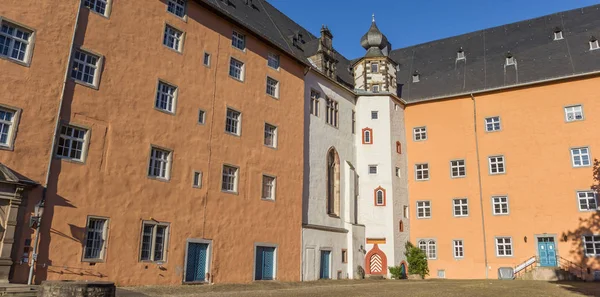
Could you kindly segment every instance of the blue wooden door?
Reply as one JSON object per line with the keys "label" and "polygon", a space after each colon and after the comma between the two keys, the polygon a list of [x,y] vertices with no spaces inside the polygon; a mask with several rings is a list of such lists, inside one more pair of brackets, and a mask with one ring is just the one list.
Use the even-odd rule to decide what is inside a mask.
{"label": "blue wooden door", "polygon": [[191,282],[206,281],[206,275],[208,244],[198,243],[188,243],[188,252],[186,266],[186,271],[185,282]]}
{"label": "blue wooden door", "polygon": [[330,258],[331,252],[329,251],[321,251],[320,266],[320,278],[323,279],[330,279]]}
{"label": "blue wooden door", "polygon": [[275,256],[275,247],[256,247],[256,255],[255,280],[274,280]]}
{"label": "blue wooden door", "polygon": [[548,237],[542,237],[538,239],[538,253],[540,261],[540,266],[547,267],[556,267],[557,263],[555,247],[554,238]]}

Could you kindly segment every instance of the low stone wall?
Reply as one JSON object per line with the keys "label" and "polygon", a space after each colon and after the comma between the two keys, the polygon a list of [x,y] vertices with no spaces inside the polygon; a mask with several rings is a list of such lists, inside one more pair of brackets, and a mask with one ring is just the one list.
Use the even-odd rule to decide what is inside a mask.
{"label": "low stone wall", "polygon": [[43,281],[39,288],[38,297],[116,297],[116,288],[113,282],[89,281],[91,282],[83,281]]}

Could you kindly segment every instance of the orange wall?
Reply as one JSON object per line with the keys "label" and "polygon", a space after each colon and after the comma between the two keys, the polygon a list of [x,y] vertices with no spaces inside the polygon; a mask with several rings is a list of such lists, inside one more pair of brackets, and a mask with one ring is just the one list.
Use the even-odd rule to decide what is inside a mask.
{"label": "orange wall", "polygon": [[[481,209],[484,213],[489,277],[496,278],[498,267],[516,266],[537,253],[536,235],[547,234],[556,236],[558,255],[581,265],[588,265],[592,270],[600,268],[597,259],[582,258],[581,233],[600,233],[597,218],[593,218],[594,212],[579,212],[576,191],[589,189],[592,184],[592,167],[573,168],[571,164],[570,147],[590,146],[592,160],[600,146],[598,135],[599,118],[595,116],[600,108],[596,87],[600,82],[600,78],[595,77],[509,90],[476,96],[476,106],[483,205],[480,203],[472,99],[467,97],[409,105],[406,109],[406,128],[411,134],[414,127],[427,126],[428,138],[425,142],[408,141],[409,181],[411,208],[411,241],[416,244],[418,238],[435,238],[437,242],[437,259],[429,261],[430,275],[436,278],[438,269],[446,269],[446,278],[484,278],[485,272]],[[502,258],[496,256],[495,236],[512,236],[514,257]],[[506,216],[493,216],[491,201],[492,195],[508,195],[510,215]],[[492,155],[505,155],[506,175],[489,175],[487,158]],[[585,121],[565,123],[564,107],[572,104],[583,104]],[[468,198],[470,215],[465,218],[453,217],[452,198]],[[450,160],[466,159],[467,178],[451,179],[450,174]],[[432,200],[432,219],[416,219],[416,204],[417,200]],[[414,164],[428,162],[430,167],[430,181],[415,181]],[[501,116],[501,132],[485,133],[484,118],[492,116]],[[452,243],[453,239],[464,239],[465,259],[454,260]],[[567,241],[563,242],[563,234],[567,234]]]}
{"label": "orange wall", "polygon": [[[142,5],[128,1],[115,1],[109,19],[82,9],[76,43],[105,57],[99,91],[68,81],[62,115],[62,121],[91,127],[90,146],[85,164],[55,159],[40,244],[40,262],[52,265],[36,272],[37,279],[106,279],[116,281],[118,285],[151,284],[179,284],[183,278],[185,243],[187,238],[202,238],[214,240],[211,270],[215,282],[251,282],[254,270],[254,242],[277,243],[277,279],[296,282],[300,277],[300,250],[303,130],[303,66],[281,53],[281,68],[278,72],[267,67],[266,54],[275,50],[247,33],[246,52],[231,48],[232,25],[190,0],[187,22],[168,13],[164,1],[150,1]],[[77,1],[62,2],[56,20],[21,19],[19,0],[4,9],[14,14],[12,19],[40,29],[34,51],[33,62],[52,60],[44,67],[33,64],[40,86],[24,86],[15,92],[13,87],[4,87],[21,100],[19,107],[24,109],[14,152],[0,152],[0,161],[38,181],[42,181],[47,156],[38,158],[49,147],[58,91],[51,90],[54,105],[38,106],[50,101],[34,95],[52,78],[63,76],[72,28]],[[138,262],[142,222],[151,218],[170,223],[167,260],[162,271],[157,265]],[[90,264],[82,262],[82,241],[88,215],[110,217],[105,263]],[[148,158],[151,144],[174,150],[170,181],[163,182],[147,178]],[[161,78],[178,86],[179,90],[175,115],[166,114],[153,109],[157,80]],[[238,195],[221,193],[221,170],[223,163],[240,166]],[[161,45],[165,22],[187,33],[181,55]],[[227,105],[242,112],[242,129],[241,138],[224,133]],[[277,199],[276,203],[260,201],[262,172],[277,176]],[[278,126],[278,148],[274,150],[263,146],[263,130],[265,121]],[[230,55],[246,63],[245,82],[239,82],[228,77]],[[267,73],[280,81],[280,100],[275,100],[264,93]],[[23,84],[25,77],[17,78],[26,69],[1,60],[2,66],[10,66],[15,83]],[[192,170],[203,171],[203,189],[192,189]],[[45,32],[53,29],[52,24],[63,30],[64,39],[46,37]],[[58,58],[43,50],[57,45],[64,45]],[[202,65],[204,50],[213,54],[210,69]],[[206,111],[206,125],[197,125],[198,108]],[[23,265],[17,268],[16,278],[22,280],[28,268]],[[31,155],[37,158],[24,164],[18,160]],[[35,152],[23,152],[25,141]],[[37,18],[48,13],[38,9]]]}

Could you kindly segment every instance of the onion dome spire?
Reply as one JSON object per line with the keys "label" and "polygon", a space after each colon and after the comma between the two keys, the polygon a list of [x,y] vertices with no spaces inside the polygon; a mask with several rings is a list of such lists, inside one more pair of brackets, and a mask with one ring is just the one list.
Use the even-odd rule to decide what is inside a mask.
{"label": "onion dome spire", "polygon": [[369,57],[384,56],[383,52],[381,50],[387,46],[388,42],[386,36],[381,33],[376,24],[375,19],[375,15],[373,14],[371,26],[368,31],[361,39],[361,46],[367,50],[365,57]]}

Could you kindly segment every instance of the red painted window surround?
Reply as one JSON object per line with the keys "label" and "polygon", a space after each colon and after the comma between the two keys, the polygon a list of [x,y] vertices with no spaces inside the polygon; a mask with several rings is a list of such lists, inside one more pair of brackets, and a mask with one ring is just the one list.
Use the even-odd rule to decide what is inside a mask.
{"label": "red painted window surround", "polygon": [[398,154],[402,154],[402,151],[401,144],[398,140],[396,143],[396,150]]}
{"label": "red painted window surround", "polygon": [[[386,206],[386,191],[384,188],[380,187],[379,187],[374,190],[374,205],[377,206]],[[378,198],[377,195],[380,190],[382,193],[382,203],[380,204],[378,203],[377,198]]]}
{"label": "red painted window surround", "polygon": [[362,131],[362,143],[365,144],[373,144],[373,129],[369,128],[363,128]]}

